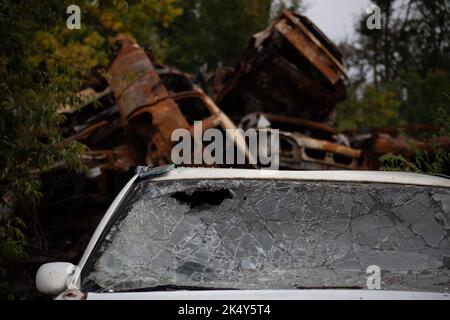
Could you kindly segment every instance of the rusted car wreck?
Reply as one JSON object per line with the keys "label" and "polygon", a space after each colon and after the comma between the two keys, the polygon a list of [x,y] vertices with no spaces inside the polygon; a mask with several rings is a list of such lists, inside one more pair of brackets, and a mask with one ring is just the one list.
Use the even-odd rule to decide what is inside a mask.
{"label": "rusted car wreck", "polygon": [[[104,170],[116,170],[127,171],[139,165],[153,166],[171,163],[171,151],[173,144],[170,137],[176,129],[185,129],[193,132],[194,121],[201,121],[203,130],[214,128],[221,130],[236,129],[235,125],[203,90],[192,81],[191,76],[173,68],[152,63],[144,49],[140,48],[130,37],[120,37],[121,48],[109,71],[111,76],[109,87],[98,93],[88,88],[81,93],[88,101],[73,114],[73,110],[64,113],[71,124],[63,129],[69,134],[68,139],[74,139],[86,145],[90,150],[84,155],[89,167]],[[236,138],[236,147],[245,153],[245,140]]]}
{"label": "rusted car wreck", "polygon": [[[280,129],[280,169],[303,170],[326,169],[366,170],[379,168],[378,158],[387,152],[408,153],[406,139],[381,132],[365,134],[355,133],[348,136],[339,133],[329,125],[332,112],[338,103],[346,98],[346,70],[342,55],[338,49],[307,17],[286,11],[265,30],[254,35],[235,68],[219,68],[207,82],[209,86],[202,88],[193,81],[194,77],[176,69],[157,63],[145,49],[141,48],[129,37],[121,36],[117,39],[121,48],[108,71],[109,77],[100,82],[107,83],[100,89],[90,87],[80,93],[85,102],[82,107],[63,111],[69,120],[62,129],[67,138],[78,140],[90,149],[84,156],[87,164],[97,174],[102,170],[114,170],[126,172],[139,165],[161,165],[171,163],[172,133],[177,129],[185,129],[193,132],[194,121],[201,121],[203,132],[213,127],[223,131],[230,129]],[[235,144],[238,150],[249,157],[245,137],[238,136]],[[435,141],[413,141],[419,149],[429,150]],[[437,141],[441,145],[448,147],[448,141]],[[192,141],[203,147],[202,141]]]}
{"label": "rusted car wreck", "polygon": [[215,100],[225,113],[229,114],[232,119],[236,120],[249,113],[257,111],[304,118],[317,121],[323,121],[335,106],[346,98],[346,89],[344,83],[346,73],[341,53],[327,37],[306,17],[285,11],[281,17],[275,21],[266,30],[253,36],[248,48],[244,53],[241,60],[228,81],[216,96]]}
{"label": "rusted car wreck", "polygon": [[[338,103],[346,99],[346,90],[344,82],[347,77],[342,55],[338,49],[307,17],[285,11],[280,18],[274,21],[266,30],[254,35],[235,70],[226,77],[221,73],[216,74],[215,87],[219,87],[215,99],[220,107],[234,120],[241,123],[246,128],[260,126],[262,120],[266,128],[280,129],[280,168],[293,170],[330,169],[367,169],[362,151],[351,148],[348,140],[326,124],[328,116]],[[223,78],[228,78],[225,84],[220,82]]]}
{"label": "rusted car wreck", "polygon": [[[253,113],[260,112],[277,116],[296,117],[295,123],[303,123],[302,127],[286,127],[285,119],[272,122],[271,128],[280,130],[282,143],[282,169],[327,169],[331,168],[364,169],[362,153],[348,146],[340,146],[341,139],[333,129],[323,123],[337,103],[345,99],[346,93],[344,82],[346,76],[342,56],[330,40],[305,17],[285,12],[268,29],[255,35],[234,71],[217,72],[213,83],[214,101],[194,82],[191,76],[173,68],[158,64],[130,38],[122,36],[118,39],[121,49],[109,69],[108,86],[99,92],[91,88],[84,90],[81,95],[89,98],[81,108],[65,112],[70,124],[63,128],[68,138],[78,140],[90,149],[85,155],[88,166],[100,170],[117,170],[125,172],[138,165],[158,165],[171,163],[170,154],[172,146],[171,135],[174,130],[181,128],[192,131],[194,121],[202,121],[202,129],[217,128],[221,130],[233,129]],[[245,141],[242,137],[236,140],[236,147],[248,156]]]}

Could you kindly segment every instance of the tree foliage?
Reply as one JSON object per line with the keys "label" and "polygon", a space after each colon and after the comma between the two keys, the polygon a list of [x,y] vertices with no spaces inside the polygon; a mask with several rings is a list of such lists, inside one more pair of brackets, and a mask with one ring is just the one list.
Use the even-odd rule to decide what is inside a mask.
{"label": "tree foliage", "polygon": [[271,0],[253,0],[249,1],[235,0],[224,1],[220,0],[186,0],[181,3],[183,10],[183,15],[175,21],[171,28],[165,34],[165,38],[168,39],[169,45],[165,61],[182,69],[191,72],[196,72],[205,62],[212,69],[220,64],[227,65],[233,65],[247,44],[249,39],[252,34],[265,28],[269,20]]}
{"label": "tree foliage", "polygon": [[271,0],[183,0],[181,4],[183,11],[183,15],[176,19],[172,25],[164,34],[168,44],[165,62],[192,73],[198,72],[201,66],[207,63],[210,70],[214,70],[218,65],[232,66],[238,61],[250,38],[253,34],[263,30],[267,27],[270,21],[271,15],[278,15],[283,6],[297,9],[302,1],[275,1],[273,6]]}
{"label": "tree foliage", "polygon": [[[434,174],[449,174],[450,170],[449,166],[450,162],[450,153],[445,148],[438,145],[436,143],[432,145],[432,152],[418,149],[414,143],[410,141],[408,137],[404,131],[400,130],[400,136],[401,136],[408,141],[408,146],[412,155],[410,159],[407,159],[402,155],[390,153],[384,155],[380,158],[381,166],[381,170],[386,171],[401,171]],[[437,140],[438,138],[450,137],[450,114],[447,109],[442,108],[438,110],[439,115],[436,117],[438,120],[437,124],[441,129],[433,135],[433,139]]]}
{"label": "tree foliage", "polygon": [[357,38],[355,43],[347,43],[343,46],[348,58],[348,63],[353,75],[352,84],[357,87],[360,92],[368,84],[372,85],[379,91],[394,91],[401,101],[400,112],[400,119],[407,122],[431,123],[435,121],[433,117],[440,106],[446,102],[444,94],[448,91],[450,84],[450,14],[448,1],[406,0],[372,0],[372,3],[380,7],[382,16],[381,30],[367,28],[367,13],[361,14],[356,26]]}
{"label": "tree foliage", "polygon": [[352,62],[360,70],[358,77],[364,77],[370,75],[375,84],[386,83],[399,80],[404,76],[405,71],[413,70],[421,76],[425,76],[430,70],[450,70],[450,13],[447,1],[407,0],[372,0],[372,3],[380,7],[382,16],[381,30],[367,28],[367,14],[361,15],[356,27],[358,36],[357,43],[353,46],[355,50]]}
{"label": "tree foliage", "polygon": [[401,101],[396,91],[388,89],[381,90],[372,85],[358,87],[352,86],[349,91],[349,96],[343,103],[339,104],[337,108],[336,121],[338,125],[338,129],[342,131],[347,130],[356,130],[381,128],[395,124],[401,123],[400,112]]}
{"label": "tree foliage", "polygon": [[66,26],[67,8],[72,2],[67,0],[29,1],[3,0],[0,4],[0,33],[2,41],[0,48],[0,104],[1,108],[0,127],[0,211],[0,296],[6,291],[5,275],[9,261],[24,254],[26,242],[24,232],[33,237],[32,230],[36,230],[35,206],[42,197],[40,190],[40,175],[60,164],[75,170],[84,169],[79,157],[84,148],[79,143],[62,139],[58,127],[65,119],[58,111],[65,106],[76,106],[79,102],[76,94],[94,66],[107,63],[115,37],[119,33],[129,33],[144,45],[158,43],[158,29],[168,27],[171,21],[182,12],[175,0],[95,1],[78,1],[81,8],[81,30],[69,30]]}

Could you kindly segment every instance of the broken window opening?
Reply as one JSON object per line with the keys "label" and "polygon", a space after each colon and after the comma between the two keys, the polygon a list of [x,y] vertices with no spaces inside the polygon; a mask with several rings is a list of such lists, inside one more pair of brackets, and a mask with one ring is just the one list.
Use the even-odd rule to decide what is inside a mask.
{"label": "broken window opening", "polygon": [[171,197],[184,204],[188,204],[190,206],[190,210],[200,206],[204,204],[208,204],[214,206],[220,206],[225,199],[233,199],[232,193],[227,189],[221,189],[217,190],[197,190],[193,192],[178,192],[172,195]]}
{"label": "broken window opening", "polygon": [[178,105],[181,112],[186,119],[190,125],[194,125],[194,121],[201,121],[206,119],[212,115],[211,111],[210,111],[201,98],[197,97],[188,97],[190,98],[177,99],[176,102]]}

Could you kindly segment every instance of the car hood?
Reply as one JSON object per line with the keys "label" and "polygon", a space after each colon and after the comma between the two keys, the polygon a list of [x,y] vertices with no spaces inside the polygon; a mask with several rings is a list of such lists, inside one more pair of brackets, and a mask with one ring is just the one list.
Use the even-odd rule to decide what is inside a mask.
{"label": "car hood", "polygon": [[196,291],[147,292],[129,293],[87,293],[86,300],[450,300],[450,293],[439,293],[419,292],[397,291],[371,290],[346,290],[324,289],[316,289],[312,290],[238,290]]}

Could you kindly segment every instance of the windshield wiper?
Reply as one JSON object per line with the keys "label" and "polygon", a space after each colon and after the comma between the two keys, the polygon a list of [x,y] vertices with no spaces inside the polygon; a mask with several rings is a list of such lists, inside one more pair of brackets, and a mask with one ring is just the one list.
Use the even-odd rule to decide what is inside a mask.
{"label": "windshield wiper", "polygon": [[[166,291],[184,291],[182,290],[191,291],[199,291],[206,290],[204,291],[215,290],[238,290],[240,289],[230,288],[214,287],[192,286],[186,286],[167,284],[169,285],[161,285],[150,287],[144,288],[140,288],[128,290],[116,291],[112,291],[115,293],[120,293],[141,292],[145,292]],[[107,290],[104,291],[108,292]]]}

